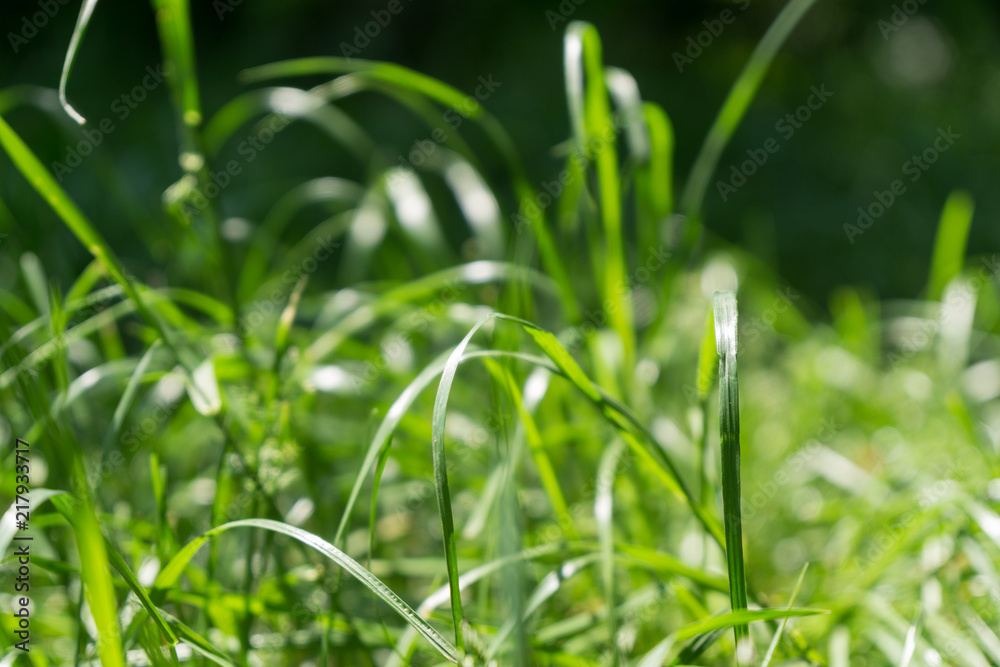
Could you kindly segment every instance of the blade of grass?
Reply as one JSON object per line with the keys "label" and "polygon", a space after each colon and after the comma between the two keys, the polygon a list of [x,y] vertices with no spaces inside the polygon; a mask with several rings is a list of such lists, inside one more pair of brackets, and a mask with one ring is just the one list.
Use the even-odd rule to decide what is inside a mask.
{"label": "blade of grass", "polygon": [[614,304],[618,307],[606,306],[609,319],[620,340],[624,353],[623,368],[634,369],[635,346],[632,308],[627,290],[626,264],[623,240],[621,196],[616,140],[618,129],[611,112],[602,54],[602,45],[596,28],[592,24],[574,20],[567,27],[564,50],[566,62],[567,91],[573,116],[583,112],[582,129],[579,118],[574,118],[573,123],[577,135],[577,149],[581,156],[594,163],[597,177],[600,213],[603,226],[603,240],[606,249],[603,256],[601,292],[603,304]]}
{"label": "blade of grass", "polygon": [[946,201],[939,221],[926,292],[929,299],[940,300],[948,283],[961,272],[966,254],[966,246],[974,211],[974,203],[968,192],[957,190],[951,193]]}
{"label": "blade of grass", "polygon": [[60,103],[69,116],[82,126],[87,120],[69,104],[66,91],[69,79],[82,39],[86,32],[92,14],[97,4],[97,0],[84,0],[81,7],[65,58],[59,82],[59,99]]}
{"label": "blade of grass", "polygon": [[223,532],[236,528],[257,528],[286,535],[312,548],[332,560],[389,605],[412,627],[442,654],[445,658],[454,663],[460,663],[461,653],[454,647],[393,591],[370,572],[336,547],[308,531],[277,521],[266,519],[248,519],[223,524],[198,536],[181,549],[162,570],[155,581],[153,588],[162,590],[173,587],[190,561],[209,539]]}
{"label": "blade of grass", "polygon": [[[720,358],[719,366],[720,422],[723,504],[727,567],[730,581],[730,601],[734,614],[747,609],[747,596],[742,537],[742,525],[740,499],[740,446],[737,362],[738,342],[738,317],[736,297],[734,292],[717,292],[714,298],[714,314],[717,350]],[[737,664],[748,662],[749,656],[744,657],[744,652],[749,651],[752,656],[752,645],[747,625],[737,624],[734,629],[737,646]]]}
{"label": "blade of grass", "polygon": [[[786,626],[788,618],[787,617],[782,620],[776,633],[775,633],[762,661],[761,667],[769,667]],[[796,598],[803,582],[809,563],[807,562],[803,567],[789,599],[788,609],[792,609]]]}
{"label": "blade of grass", "polygon": [[700,227],[705,193],[722,153],[742,119],[778,51],[790,33],[816,0],[790,0],[777,17],[753,51],[747,63],[734,84],[710,129],[694,163],[689,178],[681,195],[680,211]]}

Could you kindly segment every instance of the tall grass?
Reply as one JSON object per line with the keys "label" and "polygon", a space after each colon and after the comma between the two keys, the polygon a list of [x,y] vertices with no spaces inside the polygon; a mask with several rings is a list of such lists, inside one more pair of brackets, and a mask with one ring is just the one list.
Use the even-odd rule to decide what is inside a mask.
{"label": "tall grass", "polygon": [[[170,287],[155,287],[68,195],[9,123],[0,118],[0,143],[14,168],[94,258],[67,290],[49,282],[45,258],[20,251],[16,230],[1,250],[17,258],[23,286],[1,288],[0,432],[32,441],[41,463],[32,494],[34,641],[30,655],[20,655],[9,617],[0,622],[1,660],[46,664],[622,665],[827,664],[1000,664],[999,493],[996,342],[1000,311],[994,265],[965,258],[973,202],[959,192],[944,207],[924,301],[882,304],[848,287],[832,302],[831,322],[815,321],[779,296],[777,279],[753,258],[709,235],[702,208],[705,187],[782,44],[813,0],[792,0],[776,19],[733,86],[677,199],[670,107],[643,99],[630,73],[605,64],[596,26],[571,22],[564,39],[569,138],[560,194],[544,205],[501,121],[448,84],[392,63],[317,57],[263,65],[241,73],[250,90],[203,119],[187,1],[157,0],[153,3],[177,125],[179,181],[164,185],[166,210],[179,222],[165,237],[179,255],[196,246],[203,261],[177,264]],[[301,184],[257,214],[248,238],[227,241],[220,197],[203,197],[213,167],[231,158],[237,136],[277,120],[311,123],[365,164],[363,181],[331,176]],[[478,142],[454,132],[419,172],[400,171],[375,131],[337,106],[351,95],[381,95],[434,128],[443,110],[466,110]],[[84,2],[58,94],[70,116],[69,75],[95,2]],[[458,214],[475,251],[460,262],[439,226]],[[0,547],[11,544],[10,511],[0,523]],[[31,213],[12,208],[7,216],[22,226]],[[683,243],[675,244],[678,214],[685,216]]]}

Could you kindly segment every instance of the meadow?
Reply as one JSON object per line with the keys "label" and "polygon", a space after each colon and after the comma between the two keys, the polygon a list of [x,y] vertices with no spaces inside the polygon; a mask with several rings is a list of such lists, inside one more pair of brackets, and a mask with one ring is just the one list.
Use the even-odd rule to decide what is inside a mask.
{"label": "meadow", "polygon": [[[19,239],[35,213],[0,202],[0,418],[3,513],[0,527],[0,665],[543,665],[547,666],[798,665],[849,667],[1000,664],[1000,265],[997,256],[966,251],[976,203],[959,187],[943,203],[920,298],[889,300],[857,286],[841,286],[822,313],[761,258],[711,232],[705,198],[755,187],[751,178],[797,131],[795,116],[731,168],[721,160],[777,55],[815,0],[789,0],[740,67],[691,165],[677,165],[670,107],[642,97],[643,81],[604,60],[599,26],[559,14],[565,84],[549,102],[565,106],[568,135],[554,150],[563,166],[542,181],[534,180],[504,122],[489,111],[492,91],[518,82],[483,77],[468,90],[391,62],[366,60],[358,37],[348,54],[277,61],[237,73],[246,90],[217,108],[203,108],[188,0],[152,0],[163,63],[95,118],[73,107],[73,68],[97,2],[84,0],[58,88],[0,89],[0,165],[68,232],[87,259],[70,283],[55,278],[67,257],[25,250]],[[133,230],[126,241],[66,193],[65,176],[102,167],[101,145],[160,84],[169,91],[180,178],[163,186],[163,226],[132,209],[119,212]],[[231,214],[236,185],[294,141],[331,147],[330,174],[280,188],[260,183],[258,217]],[[375,125],[348,112],[353,96],[382,97],[392,112],[425,125],[402,154],[385,147]],[[15,108],[50,115],[66,147],[48,164],[7,119]],[[859,243],[881,215],[870,205],[846,239]],[[800,107],[822,115],[826,89],[816,88]],[[887,180],[882,212],[906,191]],[[119,202],[113,173],[102,196]],[[141,259],[121,254],[138,243]]]}

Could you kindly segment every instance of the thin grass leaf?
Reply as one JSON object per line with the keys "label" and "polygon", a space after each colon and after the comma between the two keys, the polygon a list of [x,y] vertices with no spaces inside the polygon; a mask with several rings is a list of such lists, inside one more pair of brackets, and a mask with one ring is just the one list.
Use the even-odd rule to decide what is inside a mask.
{"label": "thin grass leaf", "polygon": [[622,658],[617,642],[616,592],[615,588],[613,503],[614,485],[617,474],[617,468],[621,457],[627,449],[626,444],[623,440],[616,440],[611,446],[606,448],[598,465],[595,489],[594,514],[597,525],[599,541],[601,546],[601,569],[605,592],[605,603],[608,610],[607,619],[609,638],[616,662],[620,662]]}
{"label": "thin grass leaf", "polygon": [[104,460],[109,455],[114,442],[118,439],[126,416],[133,403],[138,392],[139,387],[154,356],[162,344],[162,340],[158,339],[151,344],[143,355],[132,373],[113,414],[112,419],[105,436],[102,449]]}
{"label": "thin grass leaf", "polygon": [[468,333],[450,355],[444,366],[434,404],[432,419],[432,449],[436,496],[441,517],[447,570],[451,590],[452,618],[455,627],[456,645],[459,650],[464,650],[464,640],[461,629],[464,618],[462,607],[457,555],[457,537],[455,532],[444,445],[447,405],[452,385],[464,352],[472,338],[479,329],[497,317],[497,313],[492,313],[479,321]]}
{"label": "thin grass leaf", "polygon": [[974,212],[974,203],[970,194],[960,189],[951,193],[947,199],[940,218],[932,258],[927,288],[927,298],[934,300],[940,300],[948,283],[961,272],[965,258],[967,241]]}
{"label": "thin grass leaf", "polygon": [[[599,207],[603,228],[602,281],[600,285],[602,302],[616,307],[607,306],[608,318],[619,337],[624,353],[624,368],[634,367],[635,345],[632,306],[628,292],[623,286],[628,285],[623,241],[621,191],[616,143],[618,128],[611,113],[602,55],[602,45],[596,28],[592,24],[574,20],[567,26],[564,51],[566,60],[567,92],[570,97],[571,114],[580,114],[582,94],[583,135],[577,135],[577,150],[582,157],[594,164],[597,176]],[[573,118],[575,132],[581,131],[579,118]]]}
{"label": "thin grass leaf", "polygon": [[460,663],[461,653],[432,627],[394,592],[366,569],[336,547],[313,534],[291,525],[267,519],[246,519],[221,525],[204,533],[187,544],[170,560],[157,577],[153,587],[159,591],[173,587],[192,558],[209,539],[223,532],[236,528],[258,528],[289,536],[314,549],[332,560],[390,606],[410,625],[452,663]]}
{"label": "thin grass leaf", "polygon": [[[777,631],[774,635],[762,661],[761,667],[769,667],[781,638],[784,632],[788,618],[783,618]],[[789,599],[788,609],[794,608],[794,603],[804,579],[809,563],[807,562],[803,567]]]}
{"label": "thin grass leaf", "polygon": [[59,101],[63,108],[70,117],[80,125],[85,124],[86,119],[69,104],[67,97],[67,85],[80,45],[88,27],[93,12],[97,4],[97,0],[83,0],[81,7],[65,58],[60,78],[58,91]]}
{"label": "thin grass leaf", "polygon": [[917,639],[923,615],[923,607],[918,612],[917,616],[907,631],[900,657],[897,667],[909,667],[916,650]]}
{"label": "thin grass leaf", "polygon": [[778,51],[790,33],[816,0],[790,0],[780,13],[757,45],[730,91],[706,137],[692,167],[689,177],[681,197],[680,209],[683,214],[700,225],[705,194],[722,153],[742,119]]}
{"label": "thin grass leaf", "polygon": [[[723,508],[727,565],[730,581],[730,601],[734,613],[747,609],[747,596],[744,559],[743,555],[740,480],[740,441],[737,363],[738,343],[738,318],[736,297],[734,292],[717,292],[714,298],[714,314],[717,350],[719,356],[720,430],[722,454],[722,474]],[[734,625],[738,662],[741,662],[741,645],[751,641],[747,625]]]}

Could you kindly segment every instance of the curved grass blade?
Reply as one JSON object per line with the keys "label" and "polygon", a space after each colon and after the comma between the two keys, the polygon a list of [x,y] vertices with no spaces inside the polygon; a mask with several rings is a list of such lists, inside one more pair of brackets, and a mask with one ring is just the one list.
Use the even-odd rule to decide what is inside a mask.
{"label": "curved grass blade", "polygon": [[[717,350],[719,355],[720,411],[721,460],[722,474],[723,506],[727,566],[730,580],[730,599],[733,612],[737,613],[748,609],[742,538],[742,525],[740,499],[740,450],[737,354],[738,313],[735,292],[717,292],[714,298],[714,314]],[[742,663],[741,657],[744,651],[753,648],[746,624],[735,624],[734,628],[737,646],[737,662]],[[741,645],[746,643],[749,648],[742,649]]]}
{"label": "curved grass blade", "polygon": [[87,29],[93,12],[97,4],[97,0],[84,0],[81,7],[65,58],[63,67],[60,77],[58,94],[60,103],[69,116],[82,126],[87,120],[69,104],[66,91],[69,77],[73,67],[80,44]]}
{"label": "curved grass blade", "polygon": [[817,0],[790,0],[767,31],[752,53],[747,63],[734,84],[710,129],[694,163],[688,180],[682,194],[680,205],[681,213],[700,225],[705,194],[722,152],[736,130],[778,51],[792,30]]}
{"label": "curved grass blade", "polygon": [[336,547],[315,535],[292,525],[268,519],[247,519],[227,523],[207,531],[190,542],[178,552],[162,570],[154,583],[153,589],[163,590],[174,586],[188,563],[209,539],[223,532],[236,528],[257,528],[289,536],[314,549],[332,560],[389,605],[410,625],[436,648],[445,658],[454,663],[460,663],[461,653],[394,592],[366,569]]}
{"label": "curved grass blade", "polygon": [[444,366],[434,404],[432,419],[432,449],[436,494],[441,517],[447,567],[451,593],[452,615],[455,628],[456,644],[460,651],[464,649],[464,640],[462,630],[463,615],[457,556],[456,536],[448,482],[447,465],[444,445],[447,405],[452,385],[465,350],[477,331],[492,320],[498,317],[498,313],[492,313],[479,321],[468,333],[450,355]]}

